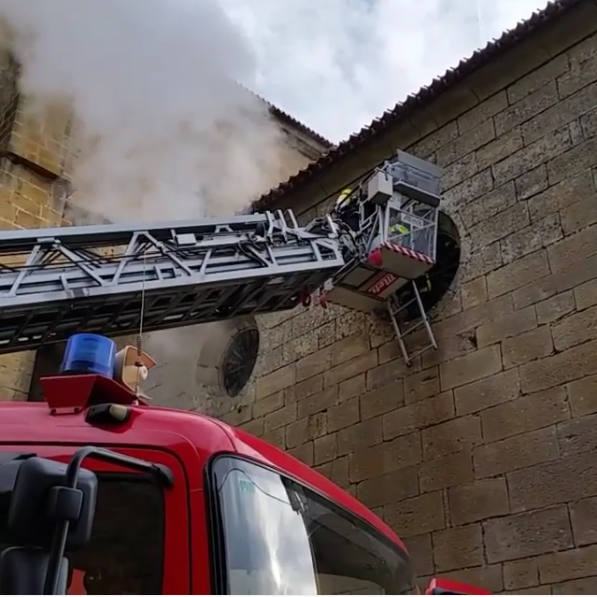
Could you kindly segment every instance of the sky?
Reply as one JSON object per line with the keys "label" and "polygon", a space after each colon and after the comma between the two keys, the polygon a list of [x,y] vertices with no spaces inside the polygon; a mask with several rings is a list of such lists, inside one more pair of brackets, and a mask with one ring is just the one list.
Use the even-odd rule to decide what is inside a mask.
{"label": "sky", "polygon": [[432,80],[488,42],[547,4],[544,0],[218,0],[245,40],[256,66],[251,80],[244,83],[262,96],[334,143],[341,141]]}

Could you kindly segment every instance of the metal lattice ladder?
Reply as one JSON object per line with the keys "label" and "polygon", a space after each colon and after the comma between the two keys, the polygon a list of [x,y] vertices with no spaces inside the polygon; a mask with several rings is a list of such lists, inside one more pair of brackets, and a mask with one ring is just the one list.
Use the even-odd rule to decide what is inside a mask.
{"label": "metal lattice ladder", "polygon": [[[437,351],[438,346],[426,312],[424,307],[416,281],[410,281],[411,295],[403,304],[399,304],[397,297],[394,295],[388,300],[387,305],[388,310],[400,349],[407,366],[411,366],[413,359],[432,348]],[[424,326],[429,343],[418,349],[411,355],[409,355],[405,341],[406,337],[421,327]],[[399,314],[405,311],[415,302],[418,310],[418,315],[408,327],[402,332],[398,319]]]}

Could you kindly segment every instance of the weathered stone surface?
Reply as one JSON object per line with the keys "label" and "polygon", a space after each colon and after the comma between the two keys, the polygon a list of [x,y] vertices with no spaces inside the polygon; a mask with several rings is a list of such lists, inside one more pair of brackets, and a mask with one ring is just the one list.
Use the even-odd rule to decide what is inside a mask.
{"label": "weathered stone surface", "polygon": [[473,446],[481,441],[481,431],[480,418],[476,416],[461,417],[424,429],[422,433],[423,452],[426,460],[439,457],[444,455],[469,449]]}
{"label": "weathered stone surface", "polygon": [[305,398],[323,390],[323,376],[324,375],[320,374],[309,378],[301,382],[296,383],[294,387],[295,395],[299,398]]}
{"label": "weathered stone surface", "polygon": [[576,307],[580,310],[584,309],[597,303],[597,278],[592,280],[591,280],[574,289],[574,298],[576,303]]}
{"label": "weathered stone surface", "polygon": [[556,295],[537,304],[536,303],[537,320],[539,324],[551,323],[573,311],[575,307],[575,301],[572,291],[569,291]]}
{"label": "weathered stone surface", "polygon": [[419,494],[419,484],[418,480],[417,467],[406,467],[386,474],[362,481],[358,484],[357,495],[367,506],[372,507],[395,503],[407,498],[415,496]]}
{"label": "weathered stone surface", "polygon": [[535,307],[530,307],[507,314],[500,318],[482,325],[477,330],[477,339],[479,347],[482,347],[494,344],[500,340],[521,334],[527,331],[535,328],[537,324],[536,320]]}
{"label": "weathered stone surface", "polygon": [[519,202],[504,210],[496,213],[493,216],[481,221],[470,229],[471,240],[473,249],[480,248],[505,237],[529,225],[530,221],[527,204],[524,202]]}
{"label": "weathered stone surface", "polygon": [[334,432],[354,424],[358,423],[360,419],[359,402],[358,398],[354,398],[338,405],[328,408],[327,415],[327,427],[329,432]]}
{"label": "weathered stone surface", "polygon": [[570,417],[566,392],[564,388],[560,387],[521,397],[485,410],[481,414],[483,437],[487,443],[564,421]]}
{"label": "weathered stone surface", "polygon": [[436,154],[438,165],[444,167],[450,164],[491,141],[495,136],[494,125],[492,119],[486,119],[478,124],[474,129],[471,129],[464,134],[438,149]]}
{"label": "weathered stone surface", "polygon": [[540,327],[515,337],[507,339],[502,342],[503,363],[506,369],[515,366],[528,362],[532,360],[550,355],[553,351],[553,345],[551,333],[549,326],[542,326]]}
{"label": "weathered stone surface", "polygon": [[463,285],[461,291],[462,305],[464,310],[477,306],[487,301],[488,297],[486,280],[485,276],[481,276],[464,284]]}
{"label": "weathered stone surface", "polygon": [[273,430],[293,422],[297,420],[297,405],[295,401],[265,416],[264,421],[266,430]]}
{"label": "weathered stone surface", "polygon": [[597,148],[597,137],[593,137],[582,143],[578,144],[564,152],[561,151],[553,152],[554,157],[547,163],[548,173],[548,178],[551,185],[559,182],[594,165]]}
{"label": "weathered stone surface", "polygon": [[397,436],[406,434],[425,427],[436,424],[451,418],[454,414],[454,410],[453,397],[451,392],[445,392],[434,397],[405,406],[384,414],[382,418],[383,422],[383,436],[385,440],[392,439]]}
{"label": "weathered stone surface", "polygon": [[370,351],[353,358],[330,369],[324,372],[324,386],[326,387],[337,384],[358,374],[369,370],[377,364],[377,351]]}
{"label": "weathered stone surface", "polygon": [[566,351],[520,366],[521,389],[526,393],[548,388],[571,381],[587,375],[597,374],[597,362],[594,357],[597,349],[597,340],[568,349]]}
{"label": "weathered stone surface", "polygon": [[548,62],[539,68],[532,71],[508,87],[506,91],[510,103],[514,104],[528,96],[531,93],[545,86],[568,70],[568,58],[564,55],[559,55]]}
{"label": "weathered stone surface", "polygon": [[594,454],[579,453],[510,473],[507,477],[510,494],[511,505],[512,511],[528,510],[555,504],[573,501],[597,495],[597,461]]}
{"label": "weathered stone surface", "polygon": [[538,559],[540,582],[545,583],[552,583],[572,579],[590,576],[597,575],[597,546],[593,545],[579,549],[575,549],[542,555]]}
{"label": "weathered stone surface", "polygon": [[572,66],[569,72],[558,78],[558,87],[561,97],[566,97],[578,90],[591,83],[597,79],[597,56],[593,56],[581,62],[571,60]]}
{"label": "weathered stone surface", "polygon": [[303,358],[296,363],[296,381],[301,381],[308,378],[323,372],[328,369],[331,363],[331,353],[329,347],[328,347]]}
{"label": "weathered stone surface", "polygon": [[503,586],[501,563],[494,565],[486,565],[470,568],[460,569],[442,573],[441,577],[470,584],[476,587],[481,587],[496,594],[502,592]]}
{"label": "weathered stone surface", "polygon": [[510,263],[526,255],[548,246],[556,242],[564,236],[560,220],[560,214],[551,214],[500,240],[501,252],[504,264]]}
{"label": "weathered stone surface", "polygon": [[516,398],[520,393],[520,382],[517,370],[506,371],[467,385],[460,387],[455,390],[455,401],[456,411],[458,415],[463,415],[480,411],[491,406]]}
{"label": "weathered stone surface", "polygon": [[568,206],[561,214],[562,229],[565,235],[569,235],[597,223],[597,193],[590,193],[592,194],[579,197],[579,200]]}
{"label": "weathered stone surface", "polygon": [[519,128],[515,128],[501,135],[477,150],[476,155],[478,168],[481,170],[489,166],[510,155],[521,148],[523,144],[523,140],[521,132]]}
{"label": "weathered stone surface", "polygon": [[597,254],[597,225],[585,229],[552,245],[547,249],[551,271],[554,273],[565,270],[571,263],[578,262]]}
{"label": "weathered stone surface", "polygon": [[463,385],[471,382],[494,374],[500,371],[502,367],[500,350],[499,346],[491,346],[471,353],[440,365],[441,390],[444,390]]}
{"label": "weathered stone surface", "polygon": [[338,398],[340,402],[342,402],[351,398],[357,397],[366,391],[366,377],[364,372],[340,383],[338,387]]}
{"label": "weathered stone surface", "polygon": [[296,380],[296,371],[294,365],[288,365],[277,370],[272,373],[257,379],[256,386],[256,395],[257,399],[273,394],[294,384]]}
{"label": "weathered stone surface", "polygon": [[353,425],[338,431],[338,451],[341,455],[356,451],[361,448],[378,444],[382,442],[382,417],[378,416]]}
{"label": "weathered stone surface", "polygon": [[520,560],[505,562],[503,566],[504,587],[511,590],[535,586],[539,584],[539,576],[537,558],[528,558]]}
{"label": "weathered stone surface", "polygon": [[426,492],[453,486],[468,482],[473,480],[473,476],[472,456],[469,450],[450,454],[434,460],[425,461],[420,465],[419,474],[421,492]]}
{"label": "weathered stone surface", "polygon": [[332,460],[337,457],[338,453],[337,444],[337,438],[336,434],[329,434],[315,439],[313,443],[314,449],[314,464],[321,464]]}
{"label": "weathered stone surface", "polygon": [[284,403],[284,391],[281,390],[264,398],[256,400],[253,406],[253,417],[260,417],[277,410],[283,407]]}
{"label": "weathered stone surface", "polygon": [[547,172],[546,164],[540,164],[540,165],[522,174],[515,180],[516,196],[519,200],[527,199],[546,189],[548,185]]}
{"label": "weathered stone surface", "polygon": [[597,528],[595,524],[597,517],[597,497],[592,497],[572,504],[569,506],[572,529],[576,546],[580,546],[597,543]]}
{"label": "weathered stone surface", "polygon": [[465,282],[486,274],[501,266],[502,264],[501,247],[499,242],[495,242],[490,245],[487,245],[476,251],[470,254],[469,258],[462,264],[461,280]]}
{"label": "weathered stone surface", "polygon": [[552,334],[556,350],[561,351],[586,341],[597,337],[597,306],[596,306],[574,314],[570,315],[552,327]]}
{"label": "weathered stone surface", "polygon": [[479,565],[483,564],[483,546],[482,529],[480,524],[473,524],[465,526],[456,527],[434,532],[433,534],[434,556],[437,570],[440,571]]}
{"label": "weathered stone surface", "polygon": [[338,393],[338,386],[333,386],[306,398],[299,398],[297,402],[298,410],[298,418],[300,418],[324,411],[328,408],[336,404]]}
{"label": "weathered stone surface", "polygon": [[349,472],[351,481],[356,482],[377,477],[389,472],[415,464],[421,461],[421,447],[419,433],[412,434],[398,437],[391,441],[358,450],[350,456]]}
{"label": "weathered stone surface", "polygon": [[592,375],[567,384],[567,389],[573,416],[583,416],[597,412],[597,375]]}
{"label": "weathered stone surface", "polygon": [[555,550],[560,550],[572,547],[573,541],[566,506],[559,506],[550,509],[534,512],[514,515],[493,519],[484,523],[484,538],[487,558],[489,563],[531,556]]}
{"label": "weathered stone surface", "polygon": [[585,452],[594,452],[597,448],[597,429],[594,428],[597,423],[597,414],[593,414],[560,423],[557,427],[558,439],[562,456]]}
{"label": "weathered stone surface", "polygon": [[435,366],[416,373],[412,373],[406,377],[404,381],[405,389],[405,401],[407,404],[423,400],[438,393],[440,388],[439,375],[439,368]]}
{"label": "weathered stone surface", "polygon": [[526,256],[500,268],[490,273],[487,278],[488,286],[488,293],[491,298],[504,294],[521,287],[550,273],[546,252],[542,250]]}
{"label": "weathered stone surface", "polygon": [[460,184],[444,192],[444,199],[447,205],[455,209],[489,192],[493,187],[493,181],[490,168],[489,168],[464,181]]}
{"label": "weathered stone surface", "polygon": [[489,444],[478,446],[474,451],[474,464],[476,477],[481,478],[494,476],[558,458],[559,452],[555,427],[549,427],[522,434]]}
{"label": "weathered stone surface", "polygon": [[505,479],[501,478],[477,480],[471,483],[463,484],[450,488],[448,492],[450,517],[453,524],[460,525],[506,514],[509,512],[509,502]]}
{"label": "weathered stone surface", "polygon": [[507,107],[508,101],[505,91],[501,91],[488,98],[478,105],[466,112],[458,118],[458,129],[461,135],[467,131],[472,129],[493,116]]}
{"label": "weathered stone surface", "polygon": [[388,524],[397,530],[403,538],[445,528],[444,506],[441,491],[429,493],[385,506],[385,518]]}
{"label": "weathered stone surface", "polygon": [[331,355],[331,364],[333,367],[339,364],[354,358],[364,353],[369,351],[369,340],[368,335],[361,333],[355,335],[349,336],[333,344],[330,349]]}
{"label": "weathered stone surface", "polygon": [[597,593],[597,576],[591,576],[589,577],[581,578],[561,583],[554,584],[552,587],[553,594],[562,594],[566,595],[579,594],[593,594]]}
{"label": "weathered stone surface", "polygon": [[411,557],[415,575],[418,576],[425,574],[432,574],[434,570],[433,556],[433,552],[430,533],[410,537],[404,542]]}
{"label": "weathered stone surface", "polygon": [[441,185],[440,189],[444,192],[454,187],[460,183],[469,179],[478,172],[476,161],[476,157],[474,153],[470,153],[456,160],[443,169],[443,175],[441,181]]}
{"label": "weathered stone surface", "polygon": [[360,404],[361,418],[364,420],[383,414],[401,406],[404,404],[404,385],[403,380],[397,380],[360,396]]}

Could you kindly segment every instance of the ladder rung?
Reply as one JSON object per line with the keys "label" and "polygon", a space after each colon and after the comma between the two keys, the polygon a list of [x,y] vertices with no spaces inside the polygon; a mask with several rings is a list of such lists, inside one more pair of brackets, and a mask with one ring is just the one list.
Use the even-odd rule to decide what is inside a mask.
{"label": "ladder rung", "polygon": [[394,315],[396,315],[405,309],[409,306],[416,301],[416,296],[408,301],[403,305],[402,305],[397,309],[394,311],[393,312]]}
{"label": "ladder rung", "polygon": [[411,360],[411,361],[418,356],[422,354],[428,350],[436,347],[432,344],[429,344],[415,352],[411,355],[409,356],[409,360]]}
{"label": "ladder rung", "polygon": [[401,334],[402,339],[403,338],[410,334],[412,332],[417,329],[422,325],[424,325],[425,321],[424,320],[420,320],[419,322],[409,327],[406,331]]}

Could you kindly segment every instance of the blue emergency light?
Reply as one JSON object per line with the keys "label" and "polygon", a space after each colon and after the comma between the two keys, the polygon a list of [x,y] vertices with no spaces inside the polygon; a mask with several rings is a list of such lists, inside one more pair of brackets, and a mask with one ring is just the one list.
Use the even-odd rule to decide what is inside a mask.
{"label": "blue emergency light", "polygon": [[114,370],[116,347],[115,343],[110,339],[101,335],[85,333],[79,333],[70,337],[67,343],[60,369],[61,373],[97,374],[112,378]]}

